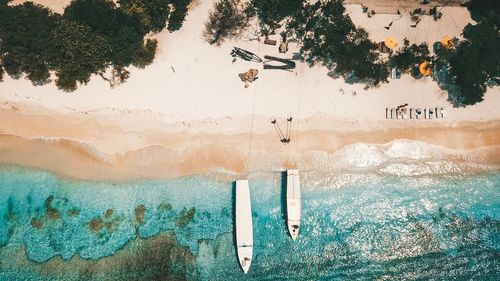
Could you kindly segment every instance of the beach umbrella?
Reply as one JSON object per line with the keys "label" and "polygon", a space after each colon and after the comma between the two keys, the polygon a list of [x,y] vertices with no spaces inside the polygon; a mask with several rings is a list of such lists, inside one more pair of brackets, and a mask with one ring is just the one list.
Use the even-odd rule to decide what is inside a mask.
{"label": "beach umbrella", "polygon": [[443,46],[443,47],[448,48],[450,48],[454,46],[454,45],[453,41],[451,37],[446,35],[447,36],[443,36],[441,42]]}
{"label": "beach umbrella", "polygon": [[395,49],[398,45],[398,41],[393,37],[386,37],[384,41],[384,43],[387,47],[391,49]]}
{"label": "beach umbrella", "polygon": [[419,69],[420,73],[424,75],[424,76],[428,76],[430,75],[432,71],[430,65],[430,63],[426,61],[425,61],[420,64]]}

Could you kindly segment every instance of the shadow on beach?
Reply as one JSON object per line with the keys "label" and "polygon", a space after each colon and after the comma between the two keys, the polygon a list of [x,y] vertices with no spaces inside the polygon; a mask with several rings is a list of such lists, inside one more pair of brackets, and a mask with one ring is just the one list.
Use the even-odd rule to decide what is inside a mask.
{"label": "shadow on beach", "polygon": [[232,185],[232,200],[231,198],[232,205],[232,209],[233,235],[233,245],[236,256],[235,254],[236,261],[239,267],[238,253],[238,250],[236,238],[236,181],[233,181],[231,185]]}
{"label": "shadow on beach", "polygon": [[288,235],[287,222],[287,218],[286,199],[286,188],[287,174],[286,170],[280,173],[281,178],[280,179],[280,187],[281,191],[280,198],[281,211],[282,219],[285,229]]}

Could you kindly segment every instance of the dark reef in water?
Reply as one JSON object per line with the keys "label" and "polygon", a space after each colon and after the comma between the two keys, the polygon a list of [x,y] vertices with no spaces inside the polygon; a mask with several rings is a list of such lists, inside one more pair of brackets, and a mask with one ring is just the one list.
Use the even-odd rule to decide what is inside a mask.
{"label": "dark reef in water", "polygon": [[135,219],[137,224],[141,224],[143,221],[146,209],[144,205],[140,205],[135,208]]}
{"label": "dark reef in water", "polygon": [[181,227],[186,227],[189,223],[194,217],[196,213],[196,209],[193,207],[190,209],[183,208],[183,209],[179,215],[179,216],[176,221],[176,226]]}
{"label": "dark reef in water", "polygon": [[91,220],[88,225],[88,228],[96,232],[100,231],[103,227],[103,222],[102,218],[98,217]]}
{"label": "dark reef in water", "polygon": [[59,219],[60,218],[60,214],[59,212],[56,208],[52,207],[52,203],[54,199],[54,196],[52,195],[48,197],[45,202],[45,208],[47,217],[53,220]]}
{"label": "dark reef in water", "polygon": [[13,254],[0,251],[0,271],[15,268],[21,269],[17,278],[28,278],[34,280],[110,280],[197,280],[197,275],[195,261],[195,257],[187,247],[180,246],[174,233],[165,233],[148,239],[134,239],[112,256],[106,257],[96,260],[84,259],[78,256],[66,261],[58,256],[42,263],[30,261],[22,248]]}
{"label": "dark reef in water", "polygon": [[[241,271],[234,246],[232,195],[229,186],[194,177],[176,181],[135,183],[114,188],[107,183],[79,183],[65,182],[39,174],[0,173],[0,280],[74,281],[81,280],[368,280],[500,280],[500,206],[499,202],[500,173],[480,174],[471,176],[419,178],[383,177],[367,184],[332,190],[312,189],[303,193],[303,226],[298,241],[292,241],[287,233],[283,205],[284,184],[277,175],[265,180],[256,179],[252,187],[254,217],[254,258],[250,271],[245,276]],[[206,191],[206,196],[197,196]],[[428,179],[432,183],[423,185]]]}

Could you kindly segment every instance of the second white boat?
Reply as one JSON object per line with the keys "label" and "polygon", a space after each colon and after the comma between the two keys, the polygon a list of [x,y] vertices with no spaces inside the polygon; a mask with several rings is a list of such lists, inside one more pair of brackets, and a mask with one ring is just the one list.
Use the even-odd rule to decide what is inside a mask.
{"label": "second white boat", "polygon": [[287,224],[289,233],[293,240],[297,238],[299,233],[301,216],[301,198],[300,181],[299,174],[298,170],[287,170],[286,193]]}

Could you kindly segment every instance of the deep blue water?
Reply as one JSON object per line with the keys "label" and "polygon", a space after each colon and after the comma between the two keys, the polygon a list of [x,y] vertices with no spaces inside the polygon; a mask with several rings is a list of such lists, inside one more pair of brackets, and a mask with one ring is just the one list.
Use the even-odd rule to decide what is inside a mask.
{"label": "deep blue water", "polygon": [[[423,280],[500,280],[500,172],[494,169],[488,172],[409,176],[391,175],[375,171],[337,174],[302,173],[303,220],[299,239],[294,242],[288,237],[283,219],[282,176],[278,171],[250,174],[250,180],[254,227],[254,260],[248,274],[244,275],[238,267],[233,241],[232,180],[213,175],[195,176],[171,180],[120,183],[66,180],[49,173],[12,167],[5,167],[0,170],[0,280],[306,280]],[[339,185],[339,178],[350,179]],[[164,273],[156,269],[169,267]],[[167,234],[176,239],[164,238]]]}

